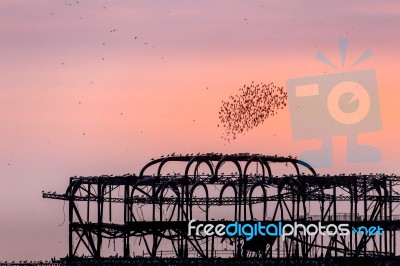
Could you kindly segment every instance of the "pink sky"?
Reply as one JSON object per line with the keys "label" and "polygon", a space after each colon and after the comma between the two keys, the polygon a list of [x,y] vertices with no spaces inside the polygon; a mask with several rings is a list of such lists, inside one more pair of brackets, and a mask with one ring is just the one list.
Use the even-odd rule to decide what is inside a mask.
{"label": "pink sky", "polygon": [[315,53],[320,50],[339,66],[340,59],[338,39],[347,38],[349,42],[347,60],[351,63],[368,48],[372,50],[373,56],[353,70],[376,69],[383,127],[381,131],[362,135],[360,139],[381,149],[382,159],[379,164],[348,164],[344,157],[346,141],[344,137],[334,138],[334,167],[319,172],[371,172],[400,173],[400,167],[397,160],[400,126],[398,122],[400,92],[397,87],[400,82],[398,63],[400,56],[400,36],[397,32],[400,24],[400,4],[394,1],[378,2],[367,1],[350,3],[335,1],[331,3],[316,1],[202,1],[81,1],[23,1],[3,0],[0,4],[0,131],[1,140],[0,161],[0,260],[48,259],[53,256],[65,256],[67,252],[67,225],[57,226],[63,222],[62,202],[41,199],[41,190],[64,192],[70,176],[87,175],[138,173],[140,169],[150,158],[170,153],[222,152],[227,153],[245,152],[269,154],[296,155],[308,147],[318,147],[318,141],[296,141],[292,138],[288,108],[228,145],[221,140],[222,128],[217,128],[219,107],[222,101],[239,92],[239,88],[252,81],[277,84],[284,87],[288,78],[319,75],[338,72],[315,59]]}

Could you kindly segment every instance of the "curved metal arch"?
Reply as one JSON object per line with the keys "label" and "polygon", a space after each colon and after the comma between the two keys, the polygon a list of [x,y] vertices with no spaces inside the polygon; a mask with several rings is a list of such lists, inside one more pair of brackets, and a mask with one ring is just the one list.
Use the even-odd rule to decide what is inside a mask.
{"label": "curved metal arch", "polygon": [[[156,159],[148,163],[142,168],[140,172],[139,177],[143,177],[146,170],[152,166],[164,162],[163,165],[167,162],[173,161],[180,162],[184,162],[189,160],[188,157],[182,156],[175,156],[173,157],[168,157]],[[158,169],[160,172],[160,167],[159,165]]]}
{"label": "curved metal arch", "polygon": [[164,158],[159,164],[158,166],[157,173],[157,177],[160,177],[161,175],[161,171],[163,167],[166,163],[170,161],[168,158]]}
{"label": "curved metal arch", "polygon": [[140,177],[143,177],[144,176],[144,172],[149,168],[154,165],[159,163],[165,158],[161,158],[151,161],[144,166],[141,170],[139,174]]}
{"label": "curved metal arch", "polygon": [[[140,179],[142,180],[138,180],[135,184],[131,185],[132,188],[131,189],[130,198],[133,198],[134,196],[135,191],[136,191],[141,184],[142,183],[148,182],[148,180],[144,179]],[[132,210],[131,212],[131,218],[132,216],[135,221],[138,221],[135,216]],[[153,196],[148,193],[144,193],[145,194],[147,194],[148,198],[153,198]],[[144,192],[140,191],[142,194],[144,194],[142,193]]]}
{"label": "curved metal arch", "polygon": [[310,171],[313,175],[317,175],[317,174],[313,167],[309,164],[301,160],[295,159],[290,159],[290,161],[294,161],[292,162],[296,164],[295,168],[296,167],[298,174],[299,175],[300,175],[298,166],[297,166],[298,164],[303,166],[310,170]]}
{"label": "curved metal arch", "polygon": [[[160,197],[160,193],[164,192],[164,190],[168,187],[170,187],[174,192],[177,196],[179,200],[180,198],[180,194],[177,183],[173,180],[170,180],[164,183],[155,191],[155,195],[158,197]],[[162,198],[162,193],[161,196]]]}
{"label": "curved metal arch", "polygon": [[82,183],[83,183],[83,180],[81,179],[77,179],[79,180],[75,180],[71,182],[67,188],[66,193],[66,195],[73,196],[74,196],[77,191]]}
{"label": "curved metal arch", "polygon": [[[185,177],[188,177],[189,172],[191,165],[195,162],[199,163],[199,161],[201,166],[201,163],[206,163],[206,164],[209,168],[211,172],[211,176],[215,175],[214,174],[214,170],[213,167],[208,158],[205,157],[195,156],[187,163],[185,170]],[[196,165],[196,169],[197,169],[199,165],[200,164]]]}
{"label": "curved metal arch", "polygon": [[72,190],[76,181],[72,181],[72,177],[70,180],[71,180],[69,185],[68,186],[66,190],[65,195],[69,195],[71,190]]}
{"label": "curved metal arch", "polygon": [[[131,185],[132,188],[131,193],[131,197],[133,197],[133,194],[136,189],[141,185],[145,185],[141,183],[147,183],[148,186],[149,184],[148,185],[149,180],[144,179],[140,179],[142,180],[139,180],[134,184]],[[154,181],[156,180],[152,180],[152,183],[156,182]],[[151,197],[150,194],[149,196]],[[146,194],[148,194],[147,192]]]}
{"label": "curved metal arch", "polygon": [[238,192],[236,188],[235,182],[234,181],[230,181],[226,183],[225,183],[221,189],[220,194],[219,201],[221,205],[222,203],[222,199],[224,192],[228,187],[232,187],[233,191],[234,191],[235,199],[235,211],[234,215],[235,219],[237,219],[238,209],[237,211],[238,205]]}
{"label": "curved metal arch", "polygon": [[209,219],[208,215],[209,215],[208,211],[209,205],[209,194],[207,186],[204,182],[200,180],[195,183],[190,190],[190,211],[189,215],[191,220],[193,215],[193,209],[192,211],[193,205],[193,194],[196,188],[200,186],[203,187],[206,194],[206,214],[206,218],[207,222]]}
{"label": "curved metal arch", "polygon": [[265,221],[266,216],[267,200],[266,202],[267,192],[265,186],[266,186],[265,182],[261,181],[259,181],[252,185],[249,191],[249,198],[248,205],[249,203],[250,216],[253,221],[254,218],[253,213],[252,198],[254,190],[258,187],[262,187],[261,188],[263,192],[263,221]]}
{"label": "curved metal arch", "polygon": [[226,162],[230,162],[234,163],[237,168],[239,175],[239,180],[243,178],[242,170],[240,165],[238,161],[238,160],[235,159],[230,157],[231,156],[223,156],[218,162],[215,168],[215,172],[214,177],[217,178],[219,169],[222,165],[222,164]]}
{"label": "curved metal arch", "polygon": [[171,221],[174,213],[175,211],[176,203],[179,203],[181,196],[180,198],[180,193],[177,185],[175,181],[171,180],[161,185],[163,186],[159,187],[155,193],[155,194],[160,200],[159,204],[160,208],[160,221],[162,221],[162,206],[163,200],[162,202],[163,196],[162,192],[163,193],[169,186],[171,188],[173,192],[177,195],[177,199],[175,202],[169,221]]}
{"label": "curved metal arch", "polygon": [[[264,163],[261,159],[261,158],[257,156],[254,156],[250,158],[246,163],[244,168],[243,175],[246,176],[247,174],[248,167],[249,167],[252,162],[259,162],[261,164],[262,168],[262,175],[263,181],[265,178],[265,172]],[[270,174],[270,170],[269,172],[269,176],[271,176]]]}

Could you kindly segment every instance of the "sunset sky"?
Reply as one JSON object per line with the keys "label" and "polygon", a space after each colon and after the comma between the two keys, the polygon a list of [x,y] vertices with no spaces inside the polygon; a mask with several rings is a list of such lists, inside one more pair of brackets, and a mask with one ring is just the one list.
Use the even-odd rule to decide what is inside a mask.
{"label": "sunset sky", "polygon": [[[288,108],[228,144],[221,139],[223,128],[217,127],[220,103],[237,94],[244,84],[273,82],[285,88],[287,79],[350,71],[351,64],[367,49],[372,50],[373,56],[351,70],[375,69],[377,78],[382,124],[381,131],[360,134],[360,142],[371,144],[381,151],[381,162],[371,164],[351,164],[346,161],[346,137],[334,136],[334,159],[332,168],[316,169],[322,173],[378,172],[400,174],[397,152],[399,147],[400,79],[399,63],[400,55],[400,3],[396,1],[285,1],[100,1],[1,0],[0,5],[0,210],[0,260],[46,259],[65,256],[67,252],[67,222],[60,226],[64,219],[62,202],[42,199],[41,190],[64,193],[70,176],[137,173],[150,158],[173,153],[221,152],[226,153],[250,152],[271,155],[296,155],[309,148],[319,148],[319,140],[295,141],[292,135],[290,115]],[[339,39],[348,39],[347,58],[343,69],[340,63]],[[338,68],[334,69],[315,59],[317,51],[324,53]]]}

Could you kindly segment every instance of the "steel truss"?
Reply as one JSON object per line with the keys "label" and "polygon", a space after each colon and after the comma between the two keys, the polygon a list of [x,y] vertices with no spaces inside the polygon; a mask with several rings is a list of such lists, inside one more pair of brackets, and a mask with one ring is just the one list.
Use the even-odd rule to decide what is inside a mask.
{"label": "steel truss", "polygon": [[[239,154],[229,155],[213,153],[181,156],[173,155],[153,160],[144,166],[138,175],[82,177],[71,177],[65,194],[43,193],[44,198],[68,201],[69,235],[69,257],[85,256],[93,258],[102,258],[104,249],[110,248],[110,241],[114,241],[114,251],[126,257],[132,257],[139,243],[144,247],[143,255],[154,257],[167,256],[182,258],[200,257],[204,258],[227,257],[298,258],[396,256],[396,232],[400,227],[400,217],[395,211],[400,201],[399,187],[400,177],[394,175],[374,174],[363,175],[359,174],[327,176],[320,176],[305,162],[289,157],[267,156],[255,154]],[[207,236],[203,233],[189,236],[187,230],[188,221],[193,219],[202,223],[261,222],[267,223],[277,221],[288,223],[298,222],[305,224],[313,223],[332,224],[347,223],[352,227],[379,225],[384,229],[383,235],[353,234],[341,236],[337,235],[322,235],[308,236],[301,232],[293,237],[255,237],[247,242],[243,237]],[[165,169],[180,164],[183,173],[165,173]],[[291,170],[291,174],[274,173],[275,165]],[[223,169],[233,169],[231,174],[222,173]],[[122,244],[115,247],[115,239]],[[171,250],[168,256],[167,248]]]}

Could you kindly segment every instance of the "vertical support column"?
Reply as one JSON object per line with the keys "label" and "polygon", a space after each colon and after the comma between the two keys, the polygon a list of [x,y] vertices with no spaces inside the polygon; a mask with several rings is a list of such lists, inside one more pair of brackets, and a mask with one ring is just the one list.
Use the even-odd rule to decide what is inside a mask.
{"label": "vertical support column", "polygon": [[[334,202],[333,203],[333,218],[334,224],[337,224],[337,216],[336,218],[337,212],[337,203],[336,184],[336,180],[334,180],[333,191],[333,198]],[[337,237],[335,234],[335,259],[338,255],[337,250]]]}
{"label": "vertical support column", "polygon": [[[391,204],[390,209],[391,217],[391,221],[393,221],[393,211],[394,211],[392,207],[392,200],[393,200],[392,196],[393,192],[393,184],[391,179],[390,181],[390,200]],[[393,256],[396,256],[396,232],[397,228],[391,228],[391,229],[393,233]]]}
{"label": "vertical support column", "polygon": [[129,185],[127,181],[124,185],[124,227],[125,231],[124,236],[124,257],[129,257],[130,255],[130,249],[129,240],[130,230],[129,226],[130,218],[131,214],[130,216],[129,189]]}
{"label": "vertical support column", "polygon": [[[247,221],[247,207],[246,209],[247,203],[247,176],[243,175],[242,178],[243,182],[242,194],[243,192],[243,221]],[[258,163],[257,164],[258,166]]]}
{"label": "vertical support column", "polygon": [[[325,213],[325,192],[323,187],[322,190],[322,198],[320,199],[321,205],[321,222],[325,221],[325,217],[324,219]],[[320,237],[320,245],[324,245],[323,241],[324,239],[322,234]],[[322,247],[320,250],[320,257],[322,258],[324,255]]]}
{"label": "vertical support column", "polygon": [[101,180],[97,180],[97,210],[98,214],[97,229],[98,230],[97,235],[97,248],[95,251],[95,258],[100,258],[101,256],[102,237],[101,232],[102,234],[103,224],[103,193],[102,182]]}
{"label": "vertical support column", "polygon": [[[358,178],[356,177],[353,182],[354,188],[353,186],[354,200],[354,215],[356,223],[357,224],[359,216],[358,218],[358,184],[357,185]],[[358,242],[358,234],[355,234],[354,249],[355,252],[358,248],[359,243]],[[354,256],[354,252],[352,252],[352,256]]]}
{"label": "vertical support column", "polygon": [[[367,177],[365,176],[363,176],[363,192],[364,213],[364,221],[366,222],[368,220],[367,217],[367,208],[368,210],[367,203],[367,184]],[[364,246],[364,257],[366,257],[367,245],[366,241],[366,237],[364,235],[363,239],[365,243]]]}
{"label": "vertical support column", "polygon": [[[153,204],[152,212],[152,216],[153,220],[151,221],[155,222],[156,220],[156,184],[160,179],[159,173],[156,179],[157,180],[153,180],[152,185],[152,206]],[[152,238],[153,240],[151,252],[153,254],[148,254],[153,257],[157,256],[156,255],[155,252],[156,248],[157,238],[156,234],[153,234]],[[162,210],[160,206],[160,213],[162,213]],[[162,220],[163,219],[160,219],[160,223]],[[158,195],[159,197],[161,196],[159,195]]]}
{"label": "vertical support column", "polygon": [[73,249],[73,211],[74,197],[73,199],[74,192],[72,186],[73,181],[71,176],[70,181],[70,183],[69,188],[70,188],[68,197],[69,201],[69,252],[68,256],[71,257],[75,255]]}
{"label": "vertical support column", "polygon": [[[383,217],[382,219],[383,216],[382,215],[382,197],[380,194],[379,199],[379,221],[382,221]],[[379,235],[379,252],[382,252],[382,237],[383,236]]]}
{"label": "vertical support column", "polygon": [[[388,185],[386,177],[385,177],[384,181],[384,185],[386,189],[385,188],[384,205],[384,222],[387,223],[388,218],[387,209],[388,195],[387,191]],[[384,232],[384,248],[386,255],[388,251],[388,232],[387,228]]]}
{"label": "vertical support column", "polygon": [[91,189],[91,185],[92,184],[88,183],[88,191],[87,206],[87,222],[90,222],[90,201]]}
{"label": "vertical support column", "polygon": [[[353,222],[354,220],[354,214],[353,216],[354,210],[354,194],[351,182],[349,185],[350,199],[350,221]],[[349,256],[352,256],[353,254],[353,234],[350,234],[349,254]]]}
{"label": "vertical support column", "polygon": [[[185,191],[184,196],[185,194],[184,202],[185,210],[187,219],[184,221],[188,222],[191,218],[189,212],[189,206],[191,212],[191,203],[189,199],[190,197],[189,189],[191,188],[189,186],[190,180],[187,174],[185,177],[185,183],[181,186],[184,187],[185,187]],[[184,258],[188,258],[189,254],[188,253],[188,236],[185,236],[184,239],[185,239],[184,248]],[[196,176],[197,179],[198,172],[197,171],[194,173]],[[180,232],[183,234],[186,232],[183,230]],[[206,212],[208,213],[208,208],[206,208]],[[197,170],[197,165],[196,164],[196,168]]]}
{"label": "vertical support column", "polygon": [[[183,184],[179,187],[181,188],[180,199],[178,202],[178,209],[177,222],[183,222],[184,220],[184,209],[185,189],[185,184]],[[184,244],[183,246],[184,240],[183,233],[181,229],[181,227],[178,231],[178,243],[179,257],[182,258],[184,257]]]}
{"label": "vertical support column", "polygon": [[393,249],[394,244],[395,240],[395,239],[393,236],[393,232],[395,231],[392,227],[392,219],[393,221],[392,212],[393,212],[392,205],[392,180],[389,180],[389,215],[390,227],[389,231],[390,237],[389,235],[390,241],[390,247],[389,247],[391,255],[396,252]]}

